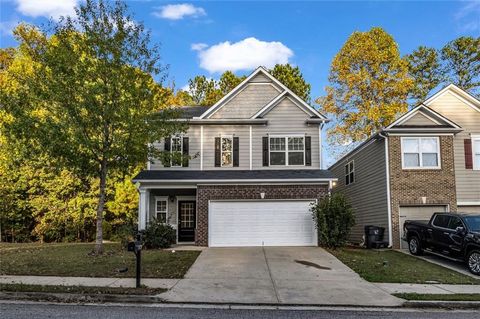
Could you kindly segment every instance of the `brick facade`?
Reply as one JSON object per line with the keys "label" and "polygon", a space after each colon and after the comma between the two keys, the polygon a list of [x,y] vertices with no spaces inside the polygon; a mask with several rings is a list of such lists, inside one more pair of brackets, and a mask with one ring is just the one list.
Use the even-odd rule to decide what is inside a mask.
{"label": "brick facade", "polygon": [[197,188],[197,218],[196,241],[196,245],[203,246],[208,246],[208,210],[209,200],[230,200],[254,199],[261,200],[260,193],[265,193],[264,200],[275,199],[317,199],[324,198],[328,192],[328,185],[199,185]]}
{"label": "brick facade", "polygon": [[[450,205],[450,211],[456,211],[456,192],[454,162],[453,136],[440,136],[440,149],[441,169],[414,169],[406,170],[402,169],[401,146],[401,136],[389,136],[389,149],[391,200],[393,248],[400,248],[400,240],[399,207],[405,205]],[[422,197],[426,198],[425,204]]]}

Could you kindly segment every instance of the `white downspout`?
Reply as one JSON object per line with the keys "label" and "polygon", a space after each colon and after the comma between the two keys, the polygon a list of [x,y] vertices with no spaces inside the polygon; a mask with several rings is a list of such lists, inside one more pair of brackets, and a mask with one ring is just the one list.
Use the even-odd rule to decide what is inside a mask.
{"label": "white downspout", "polygon": [[201,125],[200,128],[200,136],[201,134],[200,141],[200,170],[203,170],[203,125]]}
{"label": "white downspout", "polygon": [[380,133],[379,136],[380,136],[384,139],[385,143],[385,155],[386,167],[387,199],[387,206],[388,218],[389,238],[389,247],[393,247],[393,235],[392,218],[391,205],[390,184],[389,159],[389,150],[388,137]]}
{"label": "white downspout", "polygon": [[322,142],[322,131],[324,124],[324,122],[322,122],[319,126],[319,168],[322,169],[323,167],[323,161]]}

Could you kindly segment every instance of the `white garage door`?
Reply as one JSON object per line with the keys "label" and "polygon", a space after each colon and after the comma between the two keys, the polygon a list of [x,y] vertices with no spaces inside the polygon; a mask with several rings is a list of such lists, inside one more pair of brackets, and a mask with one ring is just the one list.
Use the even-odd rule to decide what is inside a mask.
{"label": "white garage door", "polygon": [[243,246],[311,246],[317,244],[316,231],[311,212],[309,210],[311,201],[292,201],[211,201],[209,208],[209,246],[214,247]]}
{"label": "white garage door", "polygon": [[[406,220],[422,220],[429,221],[434,212],[443,212],[447,211],[447,206],[445,205],[443,206],[408,206],[400,207],[399,221],[400,233],[400,238],[403,238],[403,225]],[[409,248],[405,241],[401,240],[401,248]]]}

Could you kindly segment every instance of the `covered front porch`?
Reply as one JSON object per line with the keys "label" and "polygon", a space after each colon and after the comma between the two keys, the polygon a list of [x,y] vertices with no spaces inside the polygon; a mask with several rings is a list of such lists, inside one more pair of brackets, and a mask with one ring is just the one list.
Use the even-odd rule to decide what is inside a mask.
{"label": "covered front porch", "polygon": [[197,209],[196,200],[197,191],[195,186],[181,187],[172,185],[168,187],[162,186],[161,188],[151,187],[140,187],[139,192],[140,196],[139,201],[139,212],[138,229],[143,230],[147,227],[148,223],[154,219],[170,225],[177,231],[177,244],[191,244],[195,243],[195,234],[197,222],[196,213]]}

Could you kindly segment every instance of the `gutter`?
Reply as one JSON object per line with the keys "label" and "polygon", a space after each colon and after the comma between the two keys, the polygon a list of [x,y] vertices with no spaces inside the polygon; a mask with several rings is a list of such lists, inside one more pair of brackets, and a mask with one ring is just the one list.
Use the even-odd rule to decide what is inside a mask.
{"label": "gutter", "polygon": [[295,179],[184,179],[186,180],[180,179],[167,180],[165,179],[133,179],[132,182],[137,183],[137,182],[142,183],[194,183],[196,184],[201,183],[206,184],[213,183],[217,183],[228,184],[235,183],[239,184],[244,183],[289,183],[296,182],[294,183],[311,182],[320,182],[327,183],[339,180],[336,178],[308,178],[300,179]]}
{"label": "gutter", "polygon": [[383,132],[379,132],[379,136],[385,140],[385,160],[386,164],[385,168],[386,170],[386,174],[387,202],[388,222],[389,234],[389,247],[393,247],[393,229],[392,222],[391,201],[390,179],[389,164],[389,152],[388,135]]}
{"label": "gutter", "polygon": [[266,125],[269,121],[265,119],[199,119],[193,118],[195,119],[175,119],[175,121],[184,122],[185,122],[191,125],[236,125],[234,124],[241,125]]}

